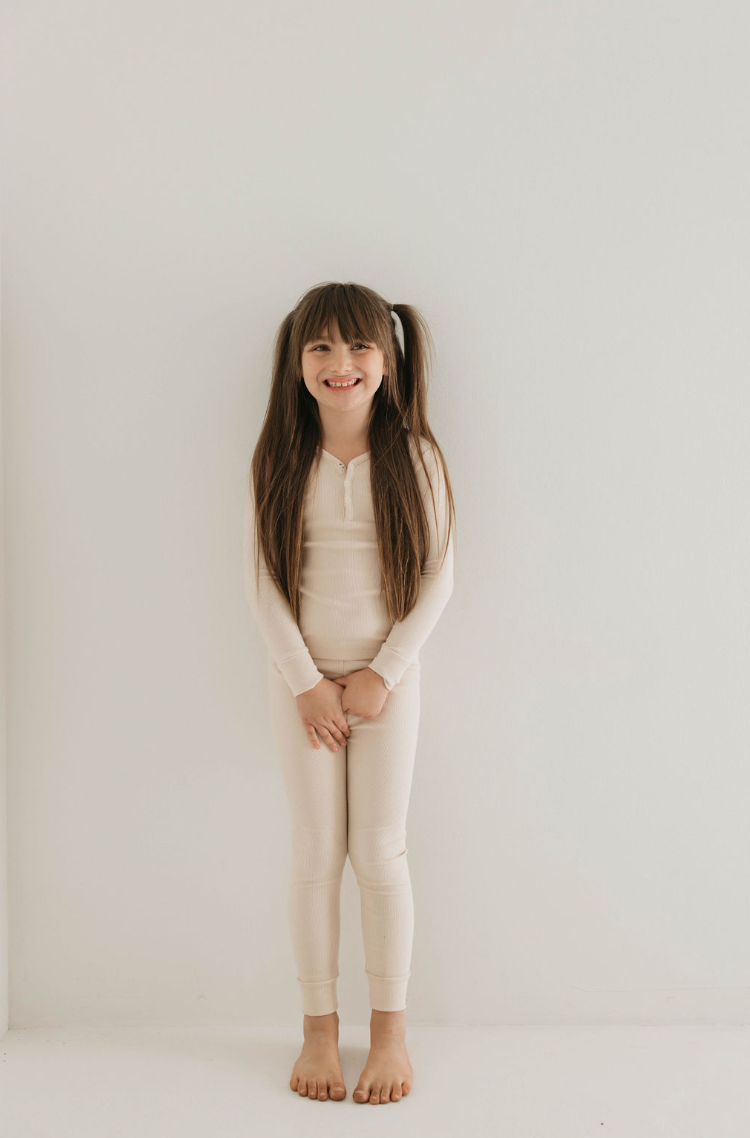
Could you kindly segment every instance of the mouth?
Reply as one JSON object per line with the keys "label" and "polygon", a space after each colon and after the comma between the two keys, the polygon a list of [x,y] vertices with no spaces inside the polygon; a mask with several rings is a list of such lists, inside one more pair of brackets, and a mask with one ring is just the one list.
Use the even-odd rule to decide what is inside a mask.
{"label": "mouth", "polygon": [[326,380],[323,381],[326,386],[333,390],[348,390],[356,387],[361,380],[361,377],[357,377],[354,381],[341,381],[337,383],[332,381]]}

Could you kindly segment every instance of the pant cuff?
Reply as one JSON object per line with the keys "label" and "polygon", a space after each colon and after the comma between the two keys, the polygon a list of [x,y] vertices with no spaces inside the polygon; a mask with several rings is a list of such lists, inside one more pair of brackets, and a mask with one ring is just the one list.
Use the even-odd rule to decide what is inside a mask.
{"label": "pant cuff", "polygon": [[407,1001],[407,990],[410,972],[404,976],[392,978],[378,976],[366,971],[369,988],[370,1005],[373,1010],[396,1011],[405,1009]]}
{"label": "pant cuff", "polygon": [[320,981],[302,981],[297,977],[302,997],[303,1014],[314,1016],[330,1014],[338,1009],[337,990],[337,977]]}

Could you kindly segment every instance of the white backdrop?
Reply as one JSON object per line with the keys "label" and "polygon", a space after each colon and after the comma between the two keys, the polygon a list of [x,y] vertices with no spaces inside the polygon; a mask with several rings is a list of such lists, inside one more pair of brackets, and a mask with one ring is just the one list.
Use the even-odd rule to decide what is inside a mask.
{"label": "white backdrop", "polygon": [[[323,280],[356,280],[422,310],[434,334],[438,360],[430,391],[431,422],[449,463],[458,509],[455,593],[422,654],[422,722],[407,832],[416,921],[408,1020],[440,1023],[614,1023],[747,1022],[750,1009],[748,619],[748,414],[747,7],[740,3],[547,2],[209,3],[5,2],[2,97],[2,205],[10,1027],[80,1022],[300,1022],[301,1011],[287,923],[288,817],[267,714],[265,648],[245,602],[241,557],[245,478],[267,400],[273,333],[302,292]],[[343,1022],[369,1021],[356,880],[346,864],[338,1008]]]}

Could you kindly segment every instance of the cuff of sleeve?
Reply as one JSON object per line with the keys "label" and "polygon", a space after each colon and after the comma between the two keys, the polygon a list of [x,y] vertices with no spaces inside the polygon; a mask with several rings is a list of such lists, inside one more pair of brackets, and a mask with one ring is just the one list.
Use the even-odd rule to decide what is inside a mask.
{"label": "cuff of sleeve", "polygon": [[317,668],[311,656],[307,654],[289,658],[278,665],[281,672],[295,697],[312,688],[324,677],[322,672]]}
{"label": "cuff of sleeve", "polygon": [[389,691],[399,683],[410,663],[392,649],[383,646],[369,666],[374,671],[382,677],[386,686]]}

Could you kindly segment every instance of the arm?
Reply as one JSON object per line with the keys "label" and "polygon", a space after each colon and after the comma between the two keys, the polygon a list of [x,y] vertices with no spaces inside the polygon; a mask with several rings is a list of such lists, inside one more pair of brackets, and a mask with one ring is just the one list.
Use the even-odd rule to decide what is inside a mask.
{"label": "arm", "polygon": [[262,550],[259,551],[259,572],[256,576],[255,509],[253,483],[249,480],[245,509],[244,532],[244,568],[245,590],[249,604],[270,653],[293,693],[295,697],[312,688],[324,677],[315,664],[306,645],[286,599],[278,587],[267,567]]}
{"label": "arm", "polygon": [[[448,504],[442,467],[430,448],[423,446],[423,455],[426,468],[435,491],[435,508],[423,471],[417,466],[430,533],[430,547],[422,574],[420,592],[416,604],[403,620],[394,623],[389,634],[369,667],[380,675],[389,691],[400,681],[408,667],[416,660],[420,649],[435,626],[453,590],[453,536],[452,532],[443,564],[439,569],[446,546],[446,535],[448,527]],[[436,511],[439,525],[437,529],[435,522]]]}

